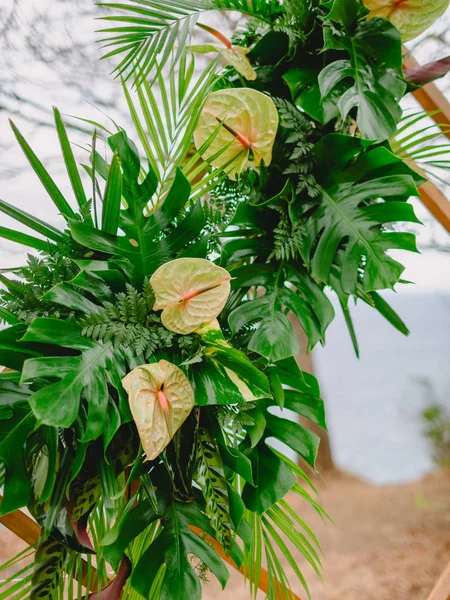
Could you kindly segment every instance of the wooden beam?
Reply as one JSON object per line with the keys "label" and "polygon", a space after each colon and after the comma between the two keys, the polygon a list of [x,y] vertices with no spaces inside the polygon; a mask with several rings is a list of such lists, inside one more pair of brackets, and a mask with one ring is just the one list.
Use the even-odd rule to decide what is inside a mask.
{"label": "wooden beam", "polygon": [[433,590],[427,600],[450,600],[450,562],[438,581]]}
{"label": "wooden beam", "polygon": [[[21,511],[18,510],[0,517],[0,523],[30,546],[37,544],[41,529],[36,522]],[[82,565],[82,575],[81,580],[85,588],[88,582],[88,572],[90,569],[90,591],[98,591],[98,583],[96,575],[96,569],[93,567],[88,568],[87,562],[83,558]],[[0,503],[3,497],[0,494]]]}
{"label": "wooden beam", "polygon": [[[443,93],[437,87],[434,83],[429,83],[412,93],[424,109],[425,111],[430,112],[439,111],[430,116],[443,131],[443,132],[450,140],[450,104]],[[420,64],[415,60],[411,54],[406,54],[403,59],[405,69],[414,69],[420,67]]]}
{"label": "wooden beam", "polygon": [[420,198],[422,202],[431,213],[441,224],[450,233],[450,200],[430,181],[428,181],[419,188]]}
{"label": "wooden beam", "polygon": [[[245,571],[244,567],[238,568],[233,559],[224,552],[220,544],[214,539],[207,534],[206,539],[207,543],[213,546],[216,551],[221,557],[225,561],[242,574],[245,575]],[[259,589],[266,593],[268,592],[269,586],[269,578],[268,573],[265,569],[261,567],[260,574],[260,579],[258,585]],[[301,600],[293,591],[288,592],[288,598],[284,593],[279,582],[275,580],[275,588],[279,588],[280,592],[276,594],[279,600]],[[189,526],[191,530],[204,539],[205,535],[203,531],[193,526]]]}

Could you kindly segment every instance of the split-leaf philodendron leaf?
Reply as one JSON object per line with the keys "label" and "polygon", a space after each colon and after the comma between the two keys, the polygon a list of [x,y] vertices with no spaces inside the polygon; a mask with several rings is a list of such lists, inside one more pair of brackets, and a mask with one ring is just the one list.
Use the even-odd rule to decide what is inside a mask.
{"label": "split-leaf philodendron leaf", "polygon": [[203,155],[204,160],[210,159],[211,164],[217,167],[225,167],[230,178],[234,179],[248,168],[258,168],[263,161],[266,166],[272,162],[272,150],[278,127],[278,114],[275,104],[269,96],[261,92],[248,88],[218,90],[210,94],[202,111],[199,122],[194,134],[194,139],[197,149],[214,136],[217,129],[221,124],[221,129]]}
{"label": "split-leaf philodendron leaf", "polygon": [[162,265],[154,274],[150,280],[155,296],[154,311],[162,310],[161,319],[165,327],[171,331],[181,334],[188,334],[193,332],[201,326],[213,320],[219,315],[223,308],[230,292],[230,274],[224,269],[207,260],[198,258],[181,258]]}
{"label": "split-leaf philodendron leaf", "polygon": [[194,395],[191,385],[181,369],[165,360],[161,360],[160,362],[141,366],[128,373],[122,382],[125,389],[129,395],[130,408],[140,436],[143,448],[147,455],[147,460],[154,460],[171,441],[175,433],[179,429],[190,413],[194,405]]}
{"label": "split-leaf philodendron leaf", "polygon": [[413,39],[430,27],[446,10],[450,4],[449,0],[364,0],[364,4],[371,11],[368,17],[383,17],[391,21],[397,28],[400,32],[403,41],[405,42]]}

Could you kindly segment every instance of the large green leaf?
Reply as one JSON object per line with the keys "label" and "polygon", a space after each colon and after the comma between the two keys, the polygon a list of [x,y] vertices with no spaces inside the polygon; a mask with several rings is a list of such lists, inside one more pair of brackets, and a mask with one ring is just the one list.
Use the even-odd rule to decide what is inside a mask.
{"label": "large green leaf", "polygon": [[26,467],[26,448],[27,438],[34,429],[36,424],[36,419],[32,412],[28,403],[30,395],[30,391],[11,382],[0,381],[0,458],[5,470],[3,500],[0,506],[0,516],[18,509],[27,504],[31,494],[31,484]]}
{"label": "large green leaf", "polygon": [[[406,89],[401,70],[402,56],[400,35],[394,26],[384,19],[377,18],[361,22],[354,28],[353,23],[346,22],[341,32],[331,28],[325,29],[325,50],[336,50],[345,51],[350,57],[333,61],[320,72],[318,80],[323,101],[338,87],[341,94],[338,105],[342,117],[346,119],[353,107],[357,109],[357,123],[363,137],[372,140],[385,140],[394,134],[401,116],[400,100]],[[345,20],[336,5],[347,5],[349,0],[339,0],[335,3],[334,20]]]}
{"label": "large green leaf", "polygon": [[[271,410],[275,405],[275,401],[267,400],[260,402],[254,412],[260,412],[265,422],[265,429],[262,433],[262,438],[253,449],[247,452],[255,465],[256,475],[254,485],[245,484],[243,496],[247,508],[260,514],[266,511],[285,495],[295,483],[295,478],[286,461],[271,449],[270,443],[273,438],[290,448],[313,467],[315,462],[319,444],[319,437],[281,411],[281,416],[274,415]],[[322,427],[326,427],[323,401],[320,396],[317,380],[311,375],[301,372],[295,360],[291,358],[279,362],[270,368],[279,378],[285,388],[285,409],[306,417]],[[247,441],[240,448],[245,451]]]}
{"label": "large green leaf", "polygon": [[300,264],[287,267],[272,265],[261,266],[256,263],[235,269],[231,273],[234,278],[233,287],[237,289],[253,286],[265,289],[265,294],[255,299],[243,303],[230,313],[228,320],[233,333],[237,333],[244,325],[260,322],[249,343],[249,348],[265,357],[268,361],[277,361],[300,353],[300,348],[297,336],[291,323],[284,314],[290,309],[298,320],[306,333],[309,341],[309,348],[313,348],[324,336],[326,329],[333,319],[334,313],[332,306],[322,289],[308,274]]}
{"label": "large green leaf", "polygon": [[161,600],[200,600],[202,595],[200,582],[193,568],[189,556],[193,555],[202,561],[218,579],[223,588],[226,584],[229,574],[222,561],[213,548],[201,537],[192,531],[191,527],[195,527],[214,538],[215,532],[201,508],[196,502],[186,503],[177,502],[171,495],[166,493],[160,487],[158,511],[161,517],[162,531],[143,554],[134,569],[131,582],[133,587],[144,597],[148,597],[152,583],[162,565],[166,564],[166,570],[160,596]]}
{"label": "large green leaf", "polygon": [[[336,183],[321,174],[320,167],[323,161],[318,151],[318,178],[322,180],[320,201],[303,208],[311,208],[306,224],[303,254],[314,276],[325,283],[330,283],[333,264],[340,263],[340,275],[342,288],[345,293],[357,293],[358,284],[366,291],[391,288],[397,283],[405,268],[386,253],[391,249],[416,250],[414,234],[394,230],[388,225],[399,222],[415,223],[419,222],[411,205],[406,202],[409,197],[418,195],[417,187],[408,167],[406,167],[408,174],[395,174],[397,167],[395,163],[378,162],[379,153],[375,151],[361,155],[361,160],[343,172]],[[321,143],[321,149],[327,145],[325,137]],[[353,139],[349,137],[349,144],[354,145]],[[341,142],[345,143],[344,136],[340,136]]]}
{"label": "large green leaf", "polygon": [[[49,380],[48,384],[35,391],[29,400],[38,422],[58,427],[70,427],[79,414],[82,397],[86,401],[88,414],[84,437],[84,441],[95,439],[101,435],[105,427],[109,400],[107,372],[116,368],[120,359],[111,344],[102,345],[91,341],[81,335],[81,328],[75,325],[53,319],[39,318],[33,321],[24,337],[24,341],[30,341],[56,344],[62,347],[79,351],[77,355],[62,356],[58,355],[42,358],[30,359],[25,363],[22,374],[22,382],[38,379]],[[55,383],[49,383],[55,379],[59,380]]]}

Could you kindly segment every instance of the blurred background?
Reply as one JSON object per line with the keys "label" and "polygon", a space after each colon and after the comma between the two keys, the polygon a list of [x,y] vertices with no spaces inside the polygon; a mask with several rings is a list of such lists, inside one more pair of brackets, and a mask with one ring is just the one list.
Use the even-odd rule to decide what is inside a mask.
{"label": "blurred background", "polygon": [[[360,359],[355,355],[345,322],[336,301],[336,319],[329,329],[326,346],[315,350],[312,357],[302,357],[303,367],[318,376],[327,408],[329,435],[323,439],[320,473],[316,478],[320,499],[336,524],[324,523],[304,505],[294,505],[322,541],[324,550],[324,584],[304,565],[314,600],[387,600],[426,599],[450,557],[450,243],[447,233],[418,200],[416,210],[424,225],[417,227],[419,253],[398,257],[407,267],[403,278],[412,282],[384,295],[409,328],[410,336],[403,336],[366,305],[351,307],[360,349]],[[109,117],[128,130],[133,130],[119,83],[110,76],[112,65],[100,60],[95,31],[100,9],[90,0],[0,0],[0,198],[34,214],[56,226],[62,224],[14,140],[7,118],[12,118],[60,185],[61,191],[69,191],[52,122],[52,106],[57,105],[62,113],[106,123]],[[450,54],[450,11],[407,48],[421,65]],[[0,239],[0,268],[17,267],[27,259],[23,248]],[[201,19],[227,34],[239,27],[240,15],[216,13]],[[0,562],[19,550],[21,542],[2,528],[0,532]],[[249,597],[242,577],[236,573],[223,597],[237,600]],[[81,146],[89,141],[80,129],[88,126],[72,118],[71,140]],[[434,182],[450,199],[450,170]],[[436,83],[450,100],[450,75]],[[405,112],[421,109],[410,95],[404,101]],[[213,581],[206,585],[205,598],[215,598],[218,592]],[[8,217],[0,216],[2,226],[11,226]],[[80,148],[78,158],[87,160],[87,153]]]}

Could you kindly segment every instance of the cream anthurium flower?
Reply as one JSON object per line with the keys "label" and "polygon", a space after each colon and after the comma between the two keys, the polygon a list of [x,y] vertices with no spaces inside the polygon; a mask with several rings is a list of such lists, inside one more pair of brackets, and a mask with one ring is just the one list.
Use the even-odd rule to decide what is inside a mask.
{"label": "cream anthurium flower", "polygon": [[194,394],[190,382],[179,367],[165,360],[158,362],[137,367],[123,378],[122,385],[128,394],[130,407],[142,444],[148,460],[153,460],[164,450],[190,413],[194,405]]}
{"label": "cream anthurium flower", "polygon": [[[279,118],[275,104],[269,96],[258,91],[248,88],[218,90],[210,94],[204,106],[196,129],[194,133],[194,140],[197,150],[208,140],[213,140],[201,157],[207,160],[215,156],[210,162],[213,166],[222,167],[226,166],[226,170],[230,178],[234,179],[248,168],[258,168],[262,161],[267,165],[271,164],[273,147],[278,128]],[[221,123],[222,127],[216,132]]]}
{"label": "cream anthurium flower", "polygon": [[182,335],[192,333],[202,325],[215,319],[223,309],[230,292],[230,284],[231,276],[226,270],[205,259],[195,258],[180,258],[162,265],[151,277],[150,282],[155,295],[154,311],[162,310],[161,319],[164,326],[169,330]]}
{"label": "cream anthurium flower", "polygon": [[450,4],[450,0],[364,0],[366,7],[371,11],[367,18],[378,17],[383,17],[391,21],[399,31],[404,42],[414,39],[429,27],[443,14]]}
{"label": "cream anthurium flower", "polygon": [[248,80],[256,80],[257,75],[246,55],[250,52],[250,49],[245,47],[237,46],[222,47],[214,44],[205,44],[201,45],[189,46],[188,50],[195,53],[205,54],[212,53],[216,53],[223,58],[225,62],[234,67],[236,71],[242,75]]}

